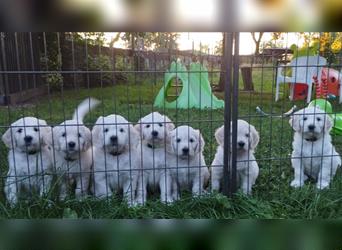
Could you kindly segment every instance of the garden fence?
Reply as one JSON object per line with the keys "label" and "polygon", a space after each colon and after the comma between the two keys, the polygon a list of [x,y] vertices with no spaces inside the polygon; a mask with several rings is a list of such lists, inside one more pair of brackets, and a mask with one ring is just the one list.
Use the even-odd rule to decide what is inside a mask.
{"label": "garden fence", "polygon": [[[294,132],[289,123],[289,116],[283,114],[295,106],[299,109],[307,106],[305,97],[308,92],[308,86],[300,84],[284,84],[280,85],[280,100],[275,101],[276,83],[280,68],[284,62],[275,57],[261,53],[257,56],[248,56],[240,55],[243,43],[240,33],[224,33],[225,41],[224,54],[219,56],[200,52],[196,53],[176,51],[157,52],[147,51],[134,51],[108,47],[88,41],[86,37],[75,33],[12,33],[2,32],[1,36],[0,81],[1,103],[7,105],[0,108],[0,127],[2,136],[12,123],[22,117],[33,116],[47,121],[48,126],[56,127],[66,120],[70,120],[77,105],[87,97],[97,98],[101,103],[85,117],[84,125],[92,130],[98,117],[113,114],[121,115],[134,125],[143,117],[152,112],[158,112],[169,117],[175,126],[188,125],[200,131],[204,139],[203,155],[206,165],[210,168],[218,145],[215,139],[215,131],[224,124],[224,155],[221,166],[212,166],[223,168],[222,192],[231,197],[238,191],[241,180],[238,169],[240,149],[236,146],[239,141],[238,119],[242,119],[255,126],[261,140],[255,151],[256,160],[250,159],[245,160],[249,168],[250,162],[255,161],[259,164],[259,175],[252,194],[263,199],[275,199],[284,190],[289,190],[293,174],[291,166],[292,141]],[[165,102],[172,102],[188,87],[182,81],[181,74],[190,82],[193,74],[206,75],[212,89],[211,104],[215,96],[224,101],[225,108],[217,109],[208,107],[201,109],[193,107],[184,109],[181,103],[173,109],[154,106],[154,99],[164,86],[165,75],[173,62],[178,62],[186,67],[185,71],[177,70],[175,79],[165,89]],[[326,70],[326,81],[330,83],[328,92],[337,98],[331,100],[334,110],[324,110],[332,117],[342,110],[338,100],[340,75],[333,81],[332,74],[341,70],[341,59],[340,54],[320,45],[317,52],[328,60],[324,68],[333,70]],[[9,149],[1,145],[1,188],[9,184],[5,181],[8,176],[8,157],[13,158],[16,154],[7,156]],[[241,64],[248,68],[254,91],[244,91],[240,69]],[[130,171],[130,175],[137,170],[130,166],[126,169],[107,170],[105,165],[106,182],[114,182],[112,174]],[[287,63],[300,55],[306,57],[314,55],[308,48],[305,52],[298,50],[290,52],[286,51],[284,56],[288,59]],[[331,137],[337,152],[342,153],[342,143],[338,128],[332,128],[336,133]],[[78,173],[91,176],[89,195],[94,195],[96,169],[92,169]],[[323,70],[317,65],[294,65],[283,68],[284,78],[286,74],[304,67],[314,67],[318,70]],[[341,171],[337,171],[337,175],[331,183],[331,189],[341,192]],[[204,95],[205,88],[199,87],[195,89],[189,89],[188,95],[199,96],[199,103]],[[190,70],[191,64],[197,62],[205,66],[200,72]],[[165,172],[178,169],[178,165],[169,167],[166,159],[162,159],[166,162],[160,171]],[[40,94],[32,93],[23,98],[17,97],[13,94],[24,95],[27,91],[42,88]],[[284,47],[289,48],[291,33],[284,33]],[[152,121],[151,126],[168,126],[169,121]],[[51,150],[57,150],[59,138],[52,137]],[[104,132],[106,125],[120,125],[120,122],[106,124],[99,122]],[[163,147],[168,154],[169,141],[165,139]],[[206,77],[199,77],[197,84],[201,87]],[[317,88],[312,95],[312,100],[319,96]],[[109,185],[108,198],[112,190],[117,190],[113,185]],[[157,192],[159,188],[152,188],[152,199]],[[334,35],[330,33],[330,45],[334,42]],[[330,157],[337,155],[327,154],[318,160]],[[153,163],[147,170],[156,171]],[[207,190],[211,191],[211,182],[209,178]],[[296,46],[304,46],[298,38]],[[129,163],[136,156],[129,154]],[[92,134],[91,145],[97,139]],[[150,144],[139,142],[142,147]],[[293,99],[288,100],[291,90]],[[11,142],[16,143],[15,134]],[[196,164],[193,168],[200,168],[200,164]],[[149,125],[147,121],[140,126]],[[56,182],[62,181],[54,176]],[[316,39],[323,38],[321,33]],[[315,88],[314,82],[309,88]],[[161,157],[153,154],[152,158]],[[78,123],[77,129],[83,125]],[[78,144],[83,139],[78,138]],[[55,154],[52,161],[56,161]],[[102,161],[107,164],[108,159]],[[72,174],[66,171],[67,176]],[[118,156],[118,151],[113,155]],[[177,177],[182,174],[177,172]],[[188,180],[192,177],[187,175]]]}

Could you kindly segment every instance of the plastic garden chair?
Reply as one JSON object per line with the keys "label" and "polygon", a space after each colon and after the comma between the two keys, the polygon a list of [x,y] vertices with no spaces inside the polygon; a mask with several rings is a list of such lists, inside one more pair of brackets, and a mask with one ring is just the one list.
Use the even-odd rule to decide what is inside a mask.
{"label": "plastic garden chair", "polygon": [[[277,101],[279,98],[279,94],[280,84],[285,83],[291,83],[291,94],[290,98],[293,99],[294,86],[293,85],[297,83],[300,83],[308,85],[307,102],[308,104],[311,99],[312,91],[313,77],[317,76],[320,80],[321,76],[322,67],[326,65],[328,61],[324,57],[318,56],[306,56],[302,57],[298,57],[294,59],[287,65],[279,65],[277,69],[276,90],[276,95],[275,100]],[[287,76],[283,74],[283,70],[291,68],[292,76]]]}

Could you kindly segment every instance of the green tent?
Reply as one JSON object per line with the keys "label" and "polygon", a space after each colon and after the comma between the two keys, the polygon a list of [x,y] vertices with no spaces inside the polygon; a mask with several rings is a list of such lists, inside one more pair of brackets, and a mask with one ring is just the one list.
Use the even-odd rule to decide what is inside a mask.
{"label": "green tent", "polygon": [[[161,89],[156,97],[154,104],[155,107],[164,108],[176,108],[183,109],[194,108],[203,109],[208,108],[213,109],[224,108],[224,101],[216,98],[212,93],[210,84],[208,78],[208,70],[203,66],[199,63],[191,63],[189,73],[186,68],[186,67],[179,62],[172,62],[171,66],[169,71],[165,73],[164,78],[164,85]],[[168,91],[172,88],[172,79],[178,78],[182,83],[182,89],[175,101],[168,102],[166,99]]]}

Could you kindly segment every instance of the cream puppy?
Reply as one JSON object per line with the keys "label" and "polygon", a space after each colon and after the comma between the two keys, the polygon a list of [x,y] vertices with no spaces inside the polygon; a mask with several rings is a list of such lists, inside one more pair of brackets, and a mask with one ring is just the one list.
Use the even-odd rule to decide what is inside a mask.
{"label": "cream puppy", "polygon": [[180,126],[170,132],[170,142],[167,148],[168,152],[167,157],[167,166],[171,172],[173,181],[172,190],[173,199],[178,199],[179,195],[179,189],[187,189],[192,191],[193,196],[203,194],[203,190],[209,179],[209,172],[203,155],[203,151],[205,143],[200,131],[188,126]]}
{"label": "cream puppy", "polygon": [[329,133],[332,127],[332,120],[324,111],[317,107],[309,107],[296,112],[292,117],[289,122],[294,130],[293,149],[291,162],[294,169],[294,178],[290,185],[293,187],[300,187],[304,185],[304,182],[309,176],[317,181],[317,188],[322,189],[329,187],[330,181],[334,176],[339,165],[341,165],[341,159],[331,142],[331,137]]}
{"label": "cream puppy", "polygon": [[105,117],[99,117],[92,131],[93,142],[94,174],[94,195],[98,198],[105,198],[120,190],[123,190],[123,196],[130,205],[134,205],[136,192],[137,183],[141,168],[141,160],[140,156],[141,152],[139,138],[137,131],[134,128],[125,118],[119,115],[109,115]]}
{"label": "cream puppy", "polygon": [[168,117],[156,112],[154,112],[142,118],[141,118],[135,126],[139,133],[142,141],[141,143],[142,151],[142,171],[140,179],[139,177],[137,202],[140,204],[144,204],[147,197],[147,186],[154,187],[159,187],[160,191],[160,198],[163,203],[172,202],[171,189],[172,182],[170,173],[166,168],[166,146],[169,142],[169,132],[174,129],[174,125]]}
{"label": "cream puppy", "polygon": [[75,198],[80,199],[88,194],[90,175],[92,163],[91,134],[90,130],[83,124],[83,119],[90,110],[96,107],[100,103],[96,99],[90,98],[83,101],[77,108],[74,113],[72,120],[68,120],[53,128],[54,163],[57,174],[58,181],[60,184],[60,199],[63,200],[66,198],[68,189],[75,185]]}
{"label": "cream puppy", "polygon": [[10,128],[3,134],[2,139],[5,144],[10,150],[8,154],[9,169],[8,171],[4,190],[8,201],[12,207],[17,203],[19,196],[31,195],[32,193],[36,193],[42,196],[48,192],[50,188],[53,175],[52,156],[51,151],[47,144],[51,139],[51,128],[47,125],[46,121],[33,117],[24,117],[11,124]]}
{"label": "cream puppy", "polygon": [[[257,178],[259,173],[259,168],[256,160],[254,155],[254,151],[258,145],[259,139],[259,135],[254,126],[250,124],[243,120],[237,120],[237,144],[231,147],[237,147],[237,161],[236,163],[238,180],[237,181],[238,187],[243,189],[241,190],[246,194],[250,194]],[[217,151],[214,159],[211,165],[211,173],[212,191],[218,191],[220,190],[223,178],[223,169],[224,147],[224,126],[222,126],[216,131],[215,136],[218,144]]]}

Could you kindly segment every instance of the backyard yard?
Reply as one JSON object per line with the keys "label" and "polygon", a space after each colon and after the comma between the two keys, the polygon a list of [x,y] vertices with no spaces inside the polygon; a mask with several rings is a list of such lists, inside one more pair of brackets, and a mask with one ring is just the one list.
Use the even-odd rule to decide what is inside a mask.
{"label": "backyard yard", "polygon": [[[270,69],[255,69],[253,71],[253,79],[256,92],[239,92],[239,117],[248,121],[256,127],[260,134],[260,142],[255,154],[260,168],[260,174],[253,191],[253,195],[249,196],[238,193],[232,198],[228,198],[221,194],[207,194],[198,198],[192,198],[190,194],[184,194],[181,200],[171,205],[165,205],[159,202],[157,197],[148,201],[146,206],[133,208],[129,208],[116,197],[108,201],[100,201],[90,198],[80,202],[72,199],[65,202],[52,203],[47,200],[38,200],[29,204],[21,203],[16,208],[11,208],[7,205],[3,193],[0,198],[0,218],[72,218],[76,217],[83,218],[294,218],[298,219],[311,218],[342,218],[342,179],[341,168],[337,173],[329,190],[318,191],[313,184],[309,184],[300,189],[292,189],[289,184],[293,177],[290,159],[293,132],[288,122],[288,118],[262,117],[255,110],[256,106],[261,107],[265,112],[275,114],[282,114],[291,108],[294,104],[301,108],[305,106],[304,101],[290,102],[284,95],[280,101],[274,103],[274,71]],[[0,125],[6,126],[22,116],[36,116],[45,120],[51,125],[59,124],[66,119],[70,119],[74,109],[82,99],[91,96],[101,100],[101,105],[85,118],[85,123],[90,129],[99,115],[121,114],[134,124],[139,118],[153,111],[158,111],[167,115],[178,126],[184,124],[200,129],[206,142],[204,152],[206,163],[209,167],[215,154],[217,144],[214,135],[216,129],[223,124],[223,116],[224,110],[192,110],[155,109],[152,102],[162,85],[160,79],[150,79],[139,81],[140,74],[136,74],[131,82],[111,87],[71,90],[67,90],[62,93],[58,91],[21,105],[0,108]],[[1,170],[1,177],[6,176],[7,166],[7,150],[2,143],[0,148]],[[342,153],[342,142],[341,137],[333,137],[333,142],[338,152]],[[334,111],[342,112],[342,106],[333,101]],[[223,99],[224,93],[215,93],[218,98]],[[213,83],[215,76],[209,77]],[[3,186],[3,178],[0,185]]]}

